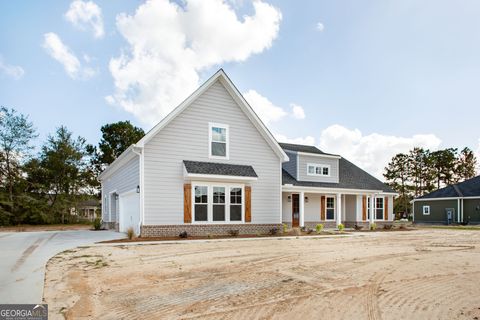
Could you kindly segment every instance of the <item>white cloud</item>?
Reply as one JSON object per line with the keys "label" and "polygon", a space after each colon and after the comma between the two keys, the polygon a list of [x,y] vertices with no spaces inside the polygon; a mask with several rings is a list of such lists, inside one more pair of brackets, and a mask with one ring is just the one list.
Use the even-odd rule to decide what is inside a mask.
{"label": "white cloud", "polygon": [[270,101],[265,97],[260,94],[254,90],[249,90],[243,94],[244,97],[260,118],[267,126],[269,123],[278,121],[288,114],[280,107],[276,106]]}
{"label": "white cloud", "polygon": [[301,137],[293,138],[289,138],[284,135],[280,134],[274,134],[275,138],[280,142],[291,143],[295,144],[308,145],[315,145],[315,138],[311,136]]}
{"label": "white cloud", "polygon": [[406,152],[415,147],[422,147],[434,150],[438,149],[441,142],[439,138],[432,134],[418,134],[411,137],[401,137],[384,135],[375,133],[367,135],[363,135],[360,130],[356,129],[352,130],[337,124],[329,127],[322,131],[319,143],[319,148],[325,152],[339,154],[375,176],[383,181],[383,171],[385,167],[394,155],[401,152]]}
{"label": "white cloud", "polygon": [[104,28],[101,8],[95,3],[91,1],[86,2],[79,0],[74,0],[70,5],[69,10],[65,14],[65,19],[72,23],[76,27],[81,30],[91,29],[95,38],[102,38],[104,35]]}
{"label": "white cloud", "polygon": [[323,23],[319,22],[318,22],[316,26],[316,29],[320,32],[324,31],[325,28]]}
{"label": "white cloud", "polygon": [[254,14],[239,19],[229,3],[218,0],[191,0],[181,5],[164,0],[146,2],[139,6],[134,15],[121,14],[117,16],[117,27],[119,32],[126,40],[129,46],[118,58],[111,58],[109,68],[114,80],[115,92],[106,99],[120,106],[147,124],[154,124],[164,116],[199,86],[199,73],[210,67],[224,63],[245,61],[253,54],[257,54],[271,47],[273,40],[277,37],[282,16],[278,9],[262,1],[253,1]]}
{"label": "white cloud", "polygon": [[49,55],[63,65],[66,72],[72,79],[76,79],[80,78],[85,79],[92,77],[96,72],[91,68],[82,66],[79,60],[76,56],[62,41],[57,34],[51,32],[44,34],[44,38],[43,47]]}
{"label": "white cloud", "polygon": [[303,107],[299,105],[293,103],[289,105],[292,107],[292,114],[294,118],[299,119],[304,119],[305,117],[305,113]]}
{"label": "white cloud", "polygon": [[25,72],[23,68],[19,66],[11,65],[8,64],[4,62],[4,61],[1,55],[0,58],[0,71],[16,80],[20,79],[24,74]]}

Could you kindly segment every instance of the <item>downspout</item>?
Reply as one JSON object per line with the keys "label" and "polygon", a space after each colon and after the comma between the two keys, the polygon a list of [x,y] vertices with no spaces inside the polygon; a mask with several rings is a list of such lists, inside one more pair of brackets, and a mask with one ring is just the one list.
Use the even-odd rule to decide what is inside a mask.
{"label": "downspout", "polygon": [[[139,156],[139,176],[140,198],[140,216],[138,228],[139,232],[139,236],[141,236],[141,226],[143,225],[144,221],[144,157],[143,148],[135,146],[132,149],[132,151]],[[140,152],[135,150],[135,148],[137,148],[141,150]]]}

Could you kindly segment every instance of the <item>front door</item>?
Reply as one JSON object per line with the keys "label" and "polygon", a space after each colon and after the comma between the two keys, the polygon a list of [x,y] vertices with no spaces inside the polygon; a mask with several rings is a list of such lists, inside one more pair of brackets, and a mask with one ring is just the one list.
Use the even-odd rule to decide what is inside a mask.
{"label": "front door", "polygon": [[299,225],[299,194],[292,194],[292,227],[298,227]]}

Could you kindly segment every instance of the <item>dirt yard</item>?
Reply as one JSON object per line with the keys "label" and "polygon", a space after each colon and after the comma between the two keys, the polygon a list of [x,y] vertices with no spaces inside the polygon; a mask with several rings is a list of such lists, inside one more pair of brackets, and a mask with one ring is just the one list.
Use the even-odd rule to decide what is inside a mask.
{"label": "dirt yard", "polygon": [[358,233],[351,236],[335,236],[318,238],[262,239],[249,240],[188,242],[132,246],[107,246],[76,249],[56,256],[48,263],[44,294],[45,302],[49,304],[50,319],[64,318],[70,319],[89,318],[114,319],[124,318],[181,319],[198,318],[205,319],[443,319],[480,319],[480,231],[456,230],[419,230],[417,231]]}

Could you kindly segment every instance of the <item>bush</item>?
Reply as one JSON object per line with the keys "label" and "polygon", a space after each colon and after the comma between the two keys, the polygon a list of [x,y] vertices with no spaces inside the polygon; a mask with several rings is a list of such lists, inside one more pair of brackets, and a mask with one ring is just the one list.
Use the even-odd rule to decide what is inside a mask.
{"label": "bush", "polygon": [[127,229],[127,236],[130,241],[134,236],[135,235],[134,231],[132,227],[131,227]]}
{"label": "bush", "polygon": [[296,236],[300,236],[301,235],[301,231],[300,228],[293,228],[294,232],[294,233]]}
{"label": "bush", "polygon": [[306,231],[307,234],[311,234],[314,230],[310,228],[307,228]]}
{"label": "bush", "polygon": [[370,230],[374,231],[374,229],[375,231],[377,227],[376,223],[371,223],[370,226]]}
{"label": "bush", "polygon": [[230,236],[235,237],[239,235],[239,230],[237,229],[231,229],[233,230],[229,230],[228,232]]}
{"label": "bush", "polygon": [[283,233],[286,233],[288,229],[287,223],[286,225],[284,222],[283,227]]}
{"label": "bush", "polygon": [[270,235],[277,235],[279,231],[277,227],[273,227],[275,228],[270,229],[269,232]]}
{"label": "bush", "polygon": [[188,237],[188,233],[185,231],[184,231],[180,233],[179,236],[181,238],[187,238]]}
{"label": "bush", "polygon": [[386,224],[383,226],[384,230],[391,230],[393,227],[393,225],[391,224]]}
{"label": "bush", "polygon": [[342,231],[346,228],[345,227],[344,225],[340,223],[337,227],[340,232],[344,232]]}
{"label": "bush", "polygon": [[355,224],[354,227],[354,229],[358,231],[358,230],[362,230],[364,228],[362,227],[364,226]]}
{"label": "bush", "polygon": [[100,230],[101,228],[102,222],[101,224],[101,219],[99,218],[95,218],[93,222],[93,226],[94,230]]}
{"label": "bush", "polygon": [[318,234],[322,232],[324,228],[324,225],[322,224],[317,224],[316,227],[316,231]]}

